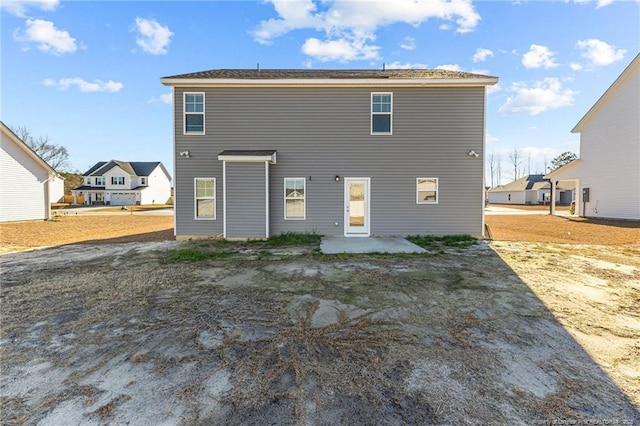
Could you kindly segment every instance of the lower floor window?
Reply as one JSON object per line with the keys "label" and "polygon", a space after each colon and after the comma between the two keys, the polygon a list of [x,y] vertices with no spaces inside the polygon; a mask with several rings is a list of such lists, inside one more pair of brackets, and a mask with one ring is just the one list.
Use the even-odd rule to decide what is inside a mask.
{"label": "lower floor window", "polygon": [[215,183],[215,178],[195,178],[195,219],[215,219],[216,207],[216,203],[215,196],[216,192]]}
{"label": "lower floor window", "polygon": [[438,204],[438,178],[417,178],[417,183],[416,187],[417,193],[417,204]]}
{"label": "lower floor window", "polygon": [[285,204],[284,208],[285,214],[285,220],[290,219],[299,219],[297,220],[305,219],[305,213],[306,183],[305,178],[284,178],[285,192]]}

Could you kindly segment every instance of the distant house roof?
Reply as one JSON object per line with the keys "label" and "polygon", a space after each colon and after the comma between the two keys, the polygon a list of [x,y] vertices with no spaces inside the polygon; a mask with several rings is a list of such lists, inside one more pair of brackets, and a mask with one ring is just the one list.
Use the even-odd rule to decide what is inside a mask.
{"label": "distant house roof", "polygon": [[537,190],[542,189],[550,184],[544,180],[544,175],[540,174],[531,175],[525,176],[510,183],[506,185],[501,185],[496,187],[489,190],[489,192],[510,192],[528,190]]}
{"label": "distant house roof", "polygon": [[30,157],[39,165],[49,173],[55,175],[57,175],[56,171],[44,160],[20,138],[7,126],[0,120],[0,129],[8,138],[12,140]]}
{"label": "distant house roof", "polygon": [[268,86],[281,85],[311,84],[324,85],[414,85],[418,83],[429,84],[447,84],[492,85],[497,83],[497,77],[476,74],[465,72],[436,69],[388,69],[384,70],[314,69],[214,69],[203,71],[174,75],[161,78],[161,82],[166,85],[195,84],[218,84],[223,83],[227,85],[239,84],[251,84]]}
{"label": "distant house roof", "polygon": [[152,173],[155,168],[159,166],[169,179],[171,181],[171,177],[165,167],[161,162],[129,162],[117,160],[111,160],[107,162],[98,162],[83,174],[83,176],[101,176],[110,170],[117,166],[127,173],[133,176],[147,176]]}

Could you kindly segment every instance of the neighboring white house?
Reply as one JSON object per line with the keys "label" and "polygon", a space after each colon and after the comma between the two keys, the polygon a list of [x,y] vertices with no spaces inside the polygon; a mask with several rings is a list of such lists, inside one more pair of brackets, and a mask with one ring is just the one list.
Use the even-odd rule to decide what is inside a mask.
{"label": "neighboring white house", "polygon": [[50,219],[50,203],[58,201],[63,195],[63,179],[10,129],[0,121],[1,138],[0,149],[0,222]]}
{"label": "neighboring white house", "polygon": [[574,181],[578,188],[576,192],[576,210],[581,216],[640,220],[640,55],[637,55],[630,64],[571,131],[580,134],[580,158],[544,176],[551,179],[554,185],[563,185],[568,181]]}
{"label": "neighboring white house", "polygon": [[72,193],[74,200],[74,204],[99,205],[130,205],[153,204],[164,204],[168,202],[171,196],[171,177],[161,162],[129,162],[112,160],[107,162],[98,162],[83,174],[83,185],[73,189]]}
{"label": "neighboring white house", "polygon": [[[492,204],[540,204],[549,203],[550,199],[550,183],[544,179],[544,175],[539,174],[525,176],[506,185],[501,185],[491,189],[488,192],[488,201]],[[573,198],[573,191],[574,187],[570,182],[562,187],[556,187],[555,198],[556,203],[569,205]]]}

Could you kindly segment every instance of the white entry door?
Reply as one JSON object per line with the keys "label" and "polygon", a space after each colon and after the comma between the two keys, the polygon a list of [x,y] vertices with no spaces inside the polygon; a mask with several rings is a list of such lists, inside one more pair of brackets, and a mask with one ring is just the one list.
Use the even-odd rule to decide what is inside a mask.
{"label": "white entry door", "polygon": [[344,194],[345,208],[345,236],[370,236],[370,221],[369,217],[370,203],[369,199],[370,189],[370,178],[345,178],[345,190]]}

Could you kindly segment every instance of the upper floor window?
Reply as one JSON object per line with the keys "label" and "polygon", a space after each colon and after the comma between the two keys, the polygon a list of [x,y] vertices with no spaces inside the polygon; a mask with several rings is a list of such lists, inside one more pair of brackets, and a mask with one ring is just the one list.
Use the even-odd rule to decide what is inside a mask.
{"label": "upper floor window", "polygon": [[375,135],[379,134],[388,135],[392,134],[392,110],[393,97],[392,93],[371,93],[371,134]]}
{"label": "upper floor window", "polygon": [[204,107],[204,93],[184,93],[184,134],[205,134],[204,125],[205,118]]}
{"label": "upper floor window", "polygon": [[111,184],[114,185],[124,185],[125,183],[125,178],[121,176],[120,177],[112,176],[111,179]]}
{"label": "upper floor window", "polygon": [[105,184],[105,178],[103,177],[96,177],[95,180],[95,184],[98,186],[104,186]]}
{"label": "upper floor window", "polygon": [[91,185],[91,179],[92,178],[88,177],[86,179],[86,185]]}

